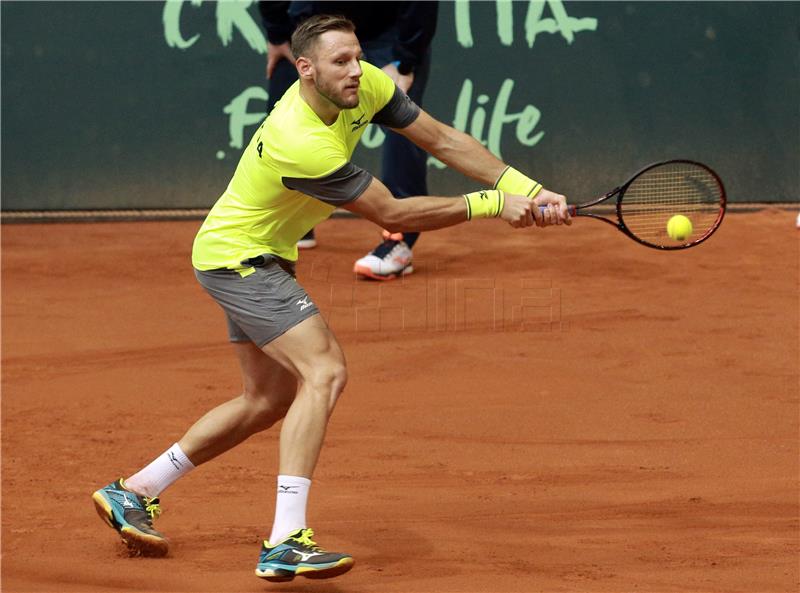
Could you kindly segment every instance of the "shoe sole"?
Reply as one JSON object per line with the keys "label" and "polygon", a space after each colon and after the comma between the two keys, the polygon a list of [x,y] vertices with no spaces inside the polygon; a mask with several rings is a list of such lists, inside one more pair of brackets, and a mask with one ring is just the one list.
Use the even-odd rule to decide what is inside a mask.
{"label": "shoe sole", "polygon": [[400,272],[387,275],[380,275],[375,273],[368,267],[356,265],[354,268],[354,272],[360,277],[365,278],[382,281],[386,281],[395,279],[399,277],[408,275],[414,272],[413,266],[409,265],[404,268]]}
{"label": "shoe sole", "polygon": [[277,568],[264,570],[255,569],[255,574],[259,577],[271,582],[287,582],[293,580],[295,576],[301,576],[311,579],[323,579],[332,578],[343,574],[347,572],[353,567],[354,563],[353,557],[343,558],[333,565],[321,569],[308,566],[300,566],[293,570]]}
{"label": "shoe sole", "polygon": [[297,248],[301,250],[305,250],[312,249],[317,247],[317,243],[315,240],[313,241],[302,240],[297,242]]}
{"label": "shoe sole", "polygon": [[99,490],[91,496],[97,513],[109,526],[120,534],[122,540],[128,548],[132,555],[138,555],[150,557],[162,557],[167,554],[169,545],[167,540],[142,532],[129,525],[118,526],[114,521],[113,508]]}

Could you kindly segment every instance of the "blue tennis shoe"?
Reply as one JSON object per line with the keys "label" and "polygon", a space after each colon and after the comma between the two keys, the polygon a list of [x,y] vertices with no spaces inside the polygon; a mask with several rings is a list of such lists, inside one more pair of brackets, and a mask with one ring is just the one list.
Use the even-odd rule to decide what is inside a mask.
{"label": "blue tennis shoe", "polygon": [[165,536],[154,529],[152,521],[161,513],[158,499],[141,496],[125,488],[123,479],[120,479],[93,493],[92,497],[97,513],[107,524],[118,532],[132,554],[146,556],[163,556],[167,554],[169,543]]}
{"label": "blue tennis shoe", "polygon": [[274,545],[265,540],[262,545],[259,561],[255,571],[256,575],[269,581],[276,582],[283,582],[290,581],[298,575],[314,579],[321,579],[334,577],[351,570],[355,560],[347,554],[328,552],[320,548],[312,539],[314,534],[313,529],[305,528],[290,533],[282,542]]}

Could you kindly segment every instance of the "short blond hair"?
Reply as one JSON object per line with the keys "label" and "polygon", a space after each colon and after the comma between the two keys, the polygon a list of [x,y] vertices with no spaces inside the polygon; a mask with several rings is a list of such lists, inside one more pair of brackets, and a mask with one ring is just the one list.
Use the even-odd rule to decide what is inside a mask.
{"label": "short blond hair", "polygon": [[355,26],[352,21],[341,15],[315,15],[302,22],[293,33],[291,37],[291,48],[294,58],[297,59],[302,56],[310,57],[312,51],[316,41],[323,33],[334,30],[354,32]]}

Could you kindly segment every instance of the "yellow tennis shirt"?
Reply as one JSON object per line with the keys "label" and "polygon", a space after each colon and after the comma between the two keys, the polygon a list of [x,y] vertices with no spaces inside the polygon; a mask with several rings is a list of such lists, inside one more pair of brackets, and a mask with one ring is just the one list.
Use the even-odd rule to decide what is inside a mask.
{"label": "yellow tennis shirt", "polygon": [[264,254],[272,254],[294,262],[298,256],[296,242],[317,224],[331,215],[338,203],[347,203],[347,199],[325,201],[325,195],[312,196],[286,186],[288,178],[294,180],[290,185],[303,187],[303,180],[322,180],[347,165],[367,123],[392,100],[396,90],[395,85],[387,75],[373,65],[361,61],[362,73],[359,90],[359,105],[352,109],[342,110],[333,125],[326,126],[299,94],[299,81],[291,86],[252,137],[226,190],[212,208],[195,238],[192,255],[193,266],[199,270],[245,268],[241,261]]}

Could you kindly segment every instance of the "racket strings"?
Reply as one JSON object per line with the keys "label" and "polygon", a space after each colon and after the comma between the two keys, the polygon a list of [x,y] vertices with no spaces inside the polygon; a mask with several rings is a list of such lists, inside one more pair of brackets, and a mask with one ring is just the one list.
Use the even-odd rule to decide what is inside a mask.
{"label": "racket strings", "polygon": [[[630,232],[646,242],[658,245],[676,245],[689,243],[703,236],[716,225],[720,214],[723,196],[722,188],[713,174],[703,167],[690,163],[668,163],[646,171],[634,179],[625,191],[620,208],[621,218]],[[692,222],[692,233],[684,239],[674,240],[669,237],[666,225],[674,215],[684,215]]]}

